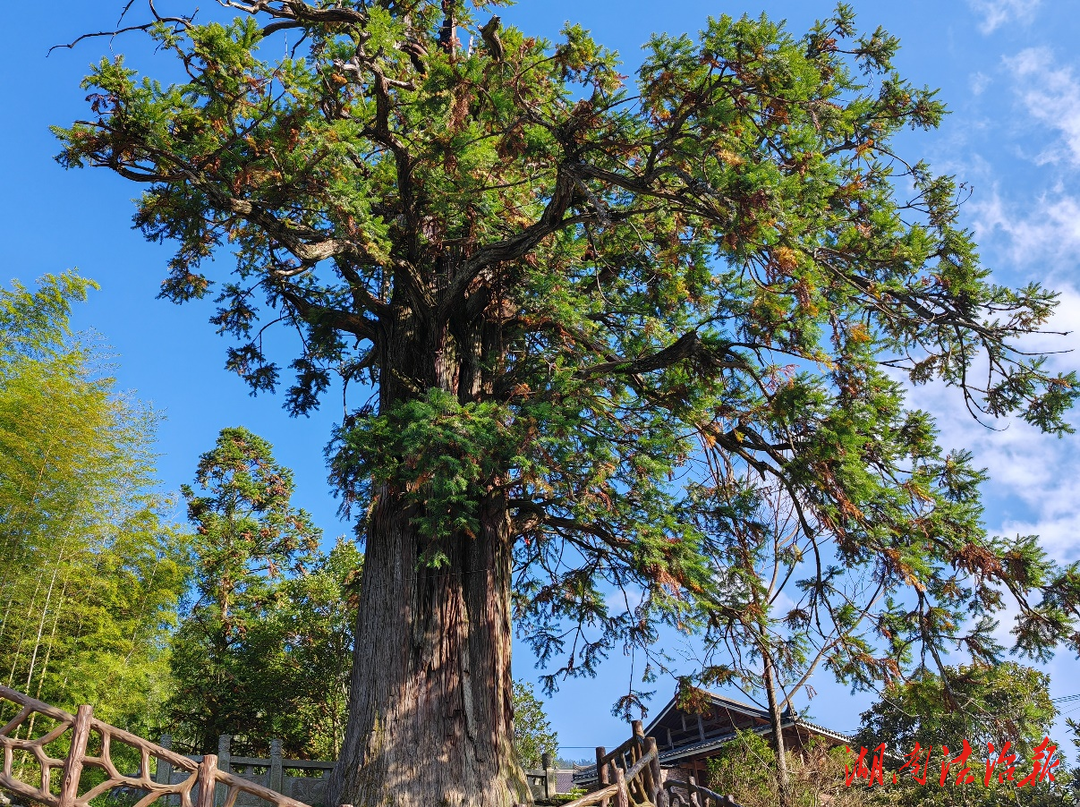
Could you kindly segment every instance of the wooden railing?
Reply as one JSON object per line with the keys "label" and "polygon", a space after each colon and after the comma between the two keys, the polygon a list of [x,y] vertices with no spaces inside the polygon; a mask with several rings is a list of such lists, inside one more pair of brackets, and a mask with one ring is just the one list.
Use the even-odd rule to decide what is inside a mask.
{"label": "wooden railing", "polygon": [[740,807],[730,795],[722,795],[696,783],[692,776],[686,781],[673,779],[663,782],[655,738],[644,736],[641,721],[633,721],[631,738],[609,753],[602,746],[596,749],[596,768],[599,784],[597,790],[562,807],[636,807],[640,805],[653,805],[657,807]]}
{"label": "wooden railing", "polygon": [[609,753],[601,746],[596,749],[596,767],[599,783],[599,789],[563,807],[590,807],[595,804],[604,807],[630,807],[634,805],[654,805],[658,807],[668,807],[667,795],[663,788],[657,746],[654,738],[644,736],[641,721],[634,721],[632,737]]}
{"label": "wooden railing", "polygon": [[664,783],[664,789],[667,796],[669,807],[739,807],[731,795],[723,795],[697,784],[691,775],[687,781],[683,781],[671,779]]}
{"label": "wooden railing", "polygon": [[612,773],[617,784],[619,779],[625,779],[629,799],[632,804],[652,804],[658,807],[667,807],[666,795],[662,788],[662,776],[659,761],[659,754],[655,738],[645,737],[640,719],[632,722],[632,737],[610,753],[604,753],[603,747],[597,747],[597,769],[600,782],[604,783]]}
{"label": "wooden railing", "polygon": [[[13,703],[18,712],[0,728],[0,750],[3,756],[0,786],[48,807],[89,807],[90,800],[118,788],[144,793],[132,807],[146,807],[167,796],[178,807],[215,807],[215,791],[219,791],[219,807],[234,807],[241,792],[278,807],[309,807],[304,803],[218,768],[218,755],[206,754],[197,761],[94,718],[90,705],[80,706],[74,715],[0,685],[0,706]],[[643,736],[641,721],[634,721],[632,737],[610,753],[600,746],[596,750],[599,789],[563,807],[642,807],[739,807],[730,796],[720,795],[689,780],[663,782],[655,738]],[[112,757],[114,746],[123,744],[139,754],[138,772],[127,775],[119,772]],[[32,758],[40,772],[37,786],[24,782],[15,772],[17,758],[21,766]],[[39,715],[56,724],[33,737],[33,726]],[[85,788],[81,787],[83,772],[90,767],[101,771]],[[234,764],[262,764],[267,760],[232,758]],[[67,742],[63,758],[53,756]],[[228,744],[224,744],[224,762],[228,766]],[[92,739],[96,754],[89,752]],[[59,773],[59,782],[54,781],[53,773]],[[180,771],[180,781],[172,781]]]}
{"label": "wooden railing", "polygon": [[[74,715],[0,685],[0,706],[7,702],[19,708],[15,716],[0,728],[0,749],[3,753],[0,786],[48,807],[87,807],[91,800],[118,787],[145,793],[133,807],[145,807],[167,796],[180,807],[214,807],[216,787],[223,790],[222,807],[233,807],[242,792],[278,807],[309,807],[303,803],[217,768],[217,755],[206,754],[198,762],[94,718],[90,705],[80,706]],[[120,773],[113,761],[113,747],[122,743],[138,753],[140,761],[137,773],[130,775]],[[16,756],[22,764],[32,758],[40,771],[38,786],[27,784],[15,775]],[[158,767],[166,765],[187,775],[178,782],[154,781]],[[57,724],[37,737],[33,737],[32,726],[39,715]],[[97,768],[103,773],[95,778],[99,780],[84,789],[79,787],[86,768]],[[66,740],[68,747],[63,759],[52,755]],[[87,751],[91,740],[100,753],[92,754]],[[59,773],[60,781],[54,782],[53,773]],[[26,736],[19,739],[20,729]]]}

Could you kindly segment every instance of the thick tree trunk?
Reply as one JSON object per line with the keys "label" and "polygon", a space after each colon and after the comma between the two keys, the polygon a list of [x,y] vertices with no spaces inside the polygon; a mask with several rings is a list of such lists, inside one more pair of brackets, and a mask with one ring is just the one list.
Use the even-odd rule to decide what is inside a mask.
{"label": "thick tree trunk", "polygon": [[481,533],[475,538],[453,539],[448,549],[449,564],[436,569],[417,566],[421,544],[405,510],[391,493],[384,490],[375,505],[363,572],[348,725],[339,763],[332,775],[327,805],[349,803],[361,807],[502,807],[529,800],[528,791],[512,750],[509,587],[510,563],[505,510],[495,498],[486,503]]}
{"label": "thick tree trunk", "polygon": [[[370,514],[361,587],[348,724],[339,760],[329,783],[326,805],[352,804],[358,807],[504,807],[532,800],[513,748],[510,593],[511,558],[509,517],[502,493],[490,493],[480,504],[477,535],[456,534],[438,544],[449,560],[435,569],[420,561],[431,549],[429,538],[419,534],[411,518],[417,515],[401,492],[386,484],[376,494]],[[384,410],[411,393],[396,382],[403,377],[454,392],[464,401],[476,398],[485,383],[478,373],[483,327],[457,327],[453,338],[448,328],[428,328],[426,323],[399,320],[384,350],[381,401]]]}

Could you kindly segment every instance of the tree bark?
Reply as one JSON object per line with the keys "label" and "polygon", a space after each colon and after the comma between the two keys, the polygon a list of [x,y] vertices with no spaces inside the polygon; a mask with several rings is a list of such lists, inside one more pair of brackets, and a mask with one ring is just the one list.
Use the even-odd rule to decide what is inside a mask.
{"label": "tree bark", "polygon": [[[379,487],[371,504],[360,593],[348,724],[339,761],[330,778],[326,805],[352,804],[356,807],[504,807],[533,800],[513,750],[510,593],[511,561],[510,520],[504,495],[493,484],[480,502],[477,535],[455,534],[439,541],[448,561],[435,568],[420,560],[431,548],[431,539],[419,533],[414,521],[418,505],[389,483]],[[483,394],[479,358],[483,348],[483,325],[438,328],[399,319],[383,356],[382,411],[411,394],[398,380],[409,379],[456,393],[464,402]]]}
{"label": "tree bark", "polygon": [[779,807],[790,807],[792,803],[790,780],[786,757],[786,748],[782,728],[782,713],[778,696],[776,679],[771,657],[767,650],[763,652],[764,670],[763,678],[767,696],[772,731],[777,761],[777,775]]}
{"label": "tree bark", "polygon": [[448,548],[449,564],[436,569],[416,565],[422,547],[408,514],[391,491],[383,490],[376,501],[364,565],[356,639],[349,720],[340,760],[331,777],[327,805],[347,803],[362,807],[503,807],[530,800],[524,778],[514,759],[511,692],[508,525],[503,504],[494,495],[485,505],[481,532],[475,539],[455,537]]}

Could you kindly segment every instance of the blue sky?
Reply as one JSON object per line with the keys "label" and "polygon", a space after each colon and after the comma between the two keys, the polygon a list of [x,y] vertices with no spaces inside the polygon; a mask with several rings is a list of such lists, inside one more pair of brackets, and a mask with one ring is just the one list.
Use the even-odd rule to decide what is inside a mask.
{"label": "blue sky", "polygon": [[[63,171],[52,159],[58,148],[47,126],[66,125],[87,111],[79,81],[90,63],[106,53],[126,53],[131,64],[159,76],[167,65],[148,52],[138,36],[90,40],[46,58],[48,48],[84,33],[112,28],[126,0],[24,0],[9,7],[9,36],[0,54],[4,90],[0,131],[4,193],[0,195],[0,283],[76,267],[103,286],[76,314],[76,328],[97,330],[112,348],[118,385],[150,403],[167,417],[159,430],[160,476],[170,490],[191,479],[198,455],[210,447],[221,427],[243,424],[273,442],[278,459],[296,471],[299,501],[332,538],[350,529],[336,517],[336,502],[329,496],[322,453],[332,424],[341,419],[341,399],[328,398],[321,412],[307,419],[289,419],[273,396],[249,397],[241,381],[222,370],[225,344],[207,323],[212,304],[177,306],[155,299],[170,248],[146,243],[129,225],[137,188],[104,171]],[[866,0],[853,3],[862,31],[881,25],[902,39],[897,68],[915,83],[938,87],[951,112],[939,131],[904,135],[901,150],[969,183],[972,195],[962,208],[962,222],[977,233],[983,259],[999,283],[1016,285],[1037,279],[1062,293],[1054,328],[1072,335],[1032,337],[1028,346],[1045,350],[1076,350],[1080,320],[1080,53],[1079,0]],[[988,531],[1006,535],[1037,533],[1059,561],[1080,559],[1080,455],[1077,438],[1051,439],[1016,421],[991,430],[972,422],[956,395],[932,385],[918,389],[914,402],[938,415],[945,445],[970,449],[992,476],[985,488]],[[829,1],[669,0],[661,4],[634,0],[529,0],[501,12],[505,23],[554,39],[565,20],[581,23],[633,68],[651,31],[696,32],[710,13],[785,18],[797,34],[833,8]],[[608,707],[627,687],[629,663],[613,658],[596,679],[567,682],[547,707],[567,756],[588,756],[592,745],[616,745],[627,733]],[[819,672],[813,683],[818,695],[809,705],[801,696],[795,705],[832,729],[853,729],[870,696],[852,696]],[[1053,697],[1080,692],[1080,664],[1064,651],[1050,665]],[[521,647],[514,660],[519,677],[533,678],[532,661]],[[194,2],[159,0],[162,14],[189,11]],[[672,692],[673,682],[661,679],[653,704],[659,709]],[[1053,356],[1052,365],[1071,369],[1080,363],[1076,353]],[[201,0],[207,11],[217,12],[213,0]]]}

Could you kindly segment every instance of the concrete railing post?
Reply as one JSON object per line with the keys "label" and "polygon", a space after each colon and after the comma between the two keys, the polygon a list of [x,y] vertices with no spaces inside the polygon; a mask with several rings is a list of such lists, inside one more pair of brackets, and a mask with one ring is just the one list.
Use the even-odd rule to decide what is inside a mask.
{"label": "concrete railing post", "polygon": [[231,772],[231,735],[220,735],[218,745],[218,769],[227,773]]}
{"label": "concrete railing post", "polygon": [[[218,744],[217,765],[218,769],[226,773],[231,773],[231,735],[220,735]],[[221,782],[216,789],[215,804],[224,804],[228,795],[228,786]]]}
{"label": "concrete railing post", "polygon": [[282,741],[279,739],[272,739],[270,753],[270,779],[269,788],[280,793],[284,793],[283,788],[284,780],[282,750]]}
{"label": "concrete railing post", "polygon": [[[172,764],[164,759],[157,758],[156,763],[156,768],[154,781],[158,784],[167,785],[171,784]],[[159,744],[163,748],[171,750],[172,739],[170,734],[165,734],[160,737]]]}
{"label": "concrete railing post", "polygon": [[542,753],[542,766],[544,773],[544,778],[543,791],[545,799],[551,799],[556,795],[557,787],[557,776],[554,767],[553,755],[549,752]]}

